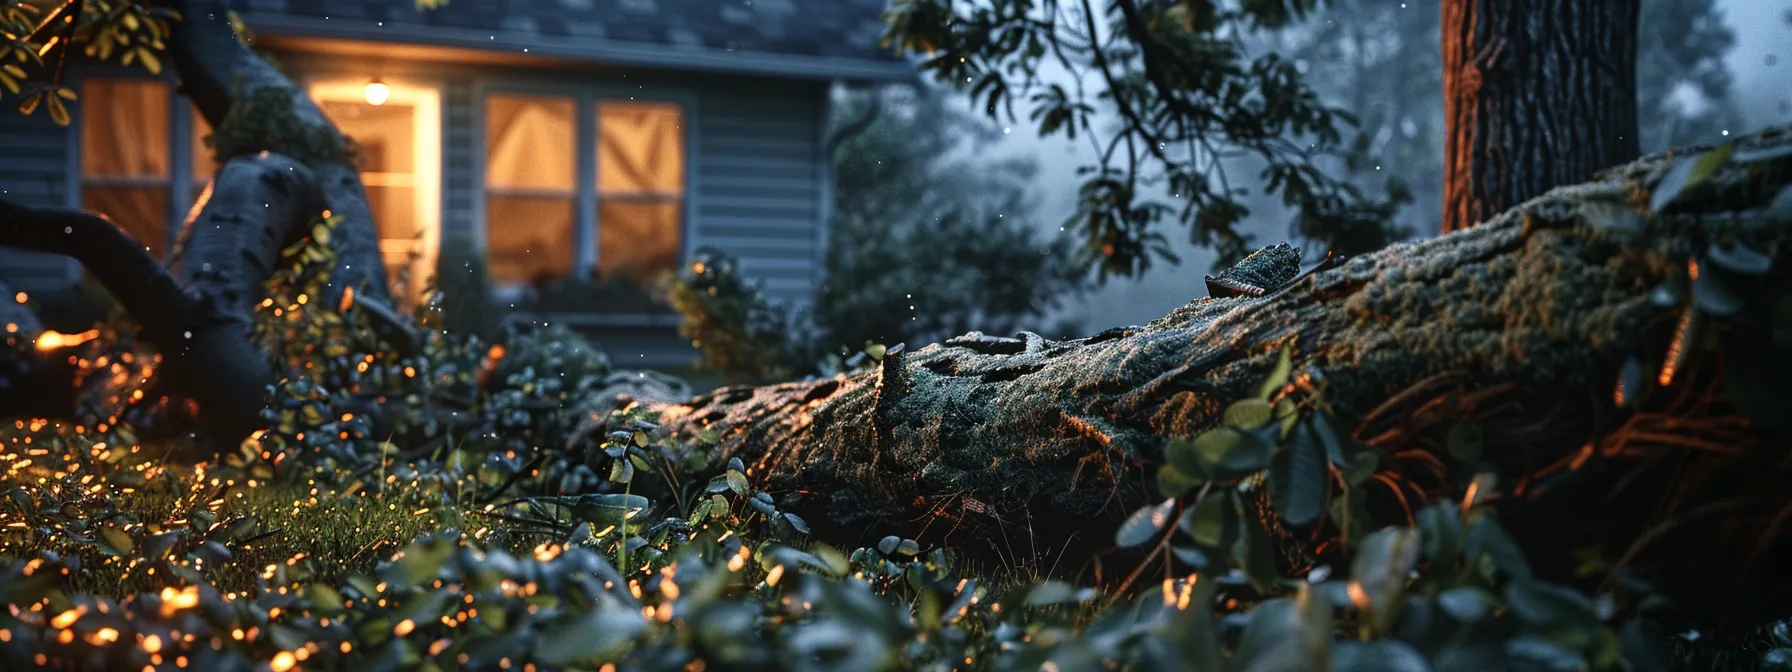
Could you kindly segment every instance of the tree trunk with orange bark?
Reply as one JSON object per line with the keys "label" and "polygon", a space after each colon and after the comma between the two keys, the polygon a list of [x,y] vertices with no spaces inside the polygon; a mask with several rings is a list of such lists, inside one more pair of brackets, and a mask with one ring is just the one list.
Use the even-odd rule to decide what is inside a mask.
{"label": "tree trunk with orange bark", "polygon": [[1442,232],[1471,227],[1556,186],[1585,182],[1597,171],[1632,160],[1639,152],[1636,89],[1636,45],[1640,0],[1445,0],[1442,6],[1444,86],[1447,131]]}

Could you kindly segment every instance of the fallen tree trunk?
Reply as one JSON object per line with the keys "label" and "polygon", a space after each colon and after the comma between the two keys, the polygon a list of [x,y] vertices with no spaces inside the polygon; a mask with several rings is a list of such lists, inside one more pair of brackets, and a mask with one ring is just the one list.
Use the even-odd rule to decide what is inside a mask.
{"label": "fallen tree trunk", "polygon": [[261,415],[269,385],[276,380],[272,361],[252,340],[252,310],[261,297],[260,289],[284,247],[299,238],[322,211],[322,196],[306,168],[281,155],[265,154],[227,161],[185,233],[189,254],[174,274],[160,264],[143,246],[106,218],[77,210],[27,207],[0,200],[0,243],[19,248],[65,255],[81,263],[142,327],[140,337],[163,354],[167,388],[198,402],[210,438],[220,450],[232,447],[264,424]]}
{"label": "fallen tree trunk", "polygon": [[345,138],[303,90],[248,48],[237,36],[224,3],[213,0],[177,0],[168,4],[183,17],[173,24],[168,49],[181,81],[180,88],[220,137],[220,158],[265,151],[291,156],[310,168],[322,190],[329,211],[343,219],[331,243],[340,261],[329,282],[333,295],[325,297],[333,306],[347,288],[387,304],[390,298],[383,259],[379,250],[377,228]]}
{"label": "fallen tree trunk", "polygon": [[[1738,240],[1775,257],[1785,252],[1792,227],[1792,128],[1778,128],[1741,140],[1742,154],[1695,183],[1670,157],[1656,156],[1611,171],[1593,183],[1555,190],[1477,227],[1429,241],[1396,245],[1259,296],[1199,299],[1154,322],[1069,341],[968,335],[906,353],[893,348],[878,367],[834,378],[754,388],[728,387],[685,403],[657,406],[667,431],[690,438],[719,430],[715,454],[743,459],[756,483],[779,496],[779,507],[806,516],[819,538],[851,545],[895,533],[1004,561],[1027,557],[1072,563],[1110,546],[1118,519],[1157,498],[1149,484],[1168,441],[1214,428],[1228,403],[1248,396],[1286,348],[1305,386],[1323,380],[1324,400],[1370,444],[1391,454],[1409,450],[1444,454],[1442,446],[1396,421],[1480,419],[1486,432],[1483,467],[1507,472],[1505,496],[1515,501],[1550,489],[1525,477],[1603,440],[1630,411],[1613,407],[1613,388],[1626,362],[1640,361],[1672,392],[1717,358],[1674,336],[1685,302],[1652,303],[1651,290],[1683,280],[1690,261],[1707,270],[1700,299],[1715,275],[1704,256],[1719,241]],[[1778,267],[1735,300],[1734,314],[1708,323],[1733,331],[1758,331],[1788,275]],[[1636,539],[1663,508],[1600,512],[1612,534]],[[1758,531],[1784,526],[1773,499],[1731,513]],[[1684,443],[1671,427],[1655,439],[1671,449]],[[1447,455],[1421,462],[1457,467]],[[1770,591],[1792,594],[1783,578]]]}

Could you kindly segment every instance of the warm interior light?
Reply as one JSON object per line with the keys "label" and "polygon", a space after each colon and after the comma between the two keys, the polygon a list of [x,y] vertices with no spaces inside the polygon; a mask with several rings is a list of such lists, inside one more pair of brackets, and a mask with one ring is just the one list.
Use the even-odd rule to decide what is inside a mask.
{"label": "warm interior light", "polygon": [[46,352],[57,349],[81,344],[98,337],[98,330],[90,330],[77,334],[65,334],[54,331],[45,331],[37,339],[35,346],[37,350]]}
{"label": "warm interior light", "polygon": [[370,104],[376,106],[382,105],[389,99],[390,91],[389,87],[376,79],[366,85],[364,91],[366,101]]}

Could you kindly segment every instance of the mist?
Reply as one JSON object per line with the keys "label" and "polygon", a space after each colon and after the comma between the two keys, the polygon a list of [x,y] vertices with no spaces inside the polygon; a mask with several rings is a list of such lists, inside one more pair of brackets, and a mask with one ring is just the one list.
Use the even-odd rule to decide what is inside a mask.
{"label": "mist", "polygon": [[[1737,133],[1792,121],[1792,29],[1784,14],[1792,9],[1792,3],[1757,0],[1717,0],[1722,19],[1735,36],[1734,47],[1724,61],[1733,76],[1731,104],[1744,127],[1726,130]],[[1187,226],[1165,220],[1160,230],[1170,241],[1181,262],[1155,264],[1138,278],[1116,278],[1064,308],[1064,316],[1079,320],[1087,332],[1120,325],[1143,324],[1205,293],[1202,279],[1214,262],[1214,254],[1187,243]],[[1032,213],[1043,232],[1055,234],[1075,208],[1079,179],[1076,168],[1091,163],[1095,152],[1081,135],[1075,142],[1059,136],[1041,140],[1022,114],[1019,120],[1008,125],[999,150],[1006,156],[1036,158],[1040,168],[1035,185],[1037,209]],[[1288,212],[1260,201],[1243,229],[1256,237],[1260,245],[1286,240]],[[1421,190],[1418,201],[1405,209],[1433,222],[1418,235],[1435,235],[1436,199]],[[1436,1],[1401,3],[1409,11],[1437,14],[1440,10]],[[1041,73],[1047,80],[1069,85],[1073,79],[1060,68]],[[1231,167],[1235,180],[1255,186],[1254,170]],[[1653,75],[1639,63],[1639,81]],[[1437,105],[1435,121],[1441,129],[1441,105]],[[1336,20],[1349,21],[1349,14],[1334,12]],[[1322,15],[1312,21],[1325,21],[1334,18]]]}

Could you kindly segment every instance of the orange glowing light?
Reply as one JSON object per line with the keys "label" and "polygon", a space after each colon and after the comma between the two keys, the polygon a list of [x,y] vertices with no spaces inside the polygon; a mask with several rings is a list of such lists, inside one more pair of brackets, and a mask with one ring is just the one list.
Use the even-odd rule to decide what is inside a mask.
{"label": "orange glowing light", "polygon": [[35,347],[38,351],[46,352],[66,347],[70,347],[91,341],[99,336],[97,328],[76,334],[65,334],[54,331],[46,331],[38,337]]}

